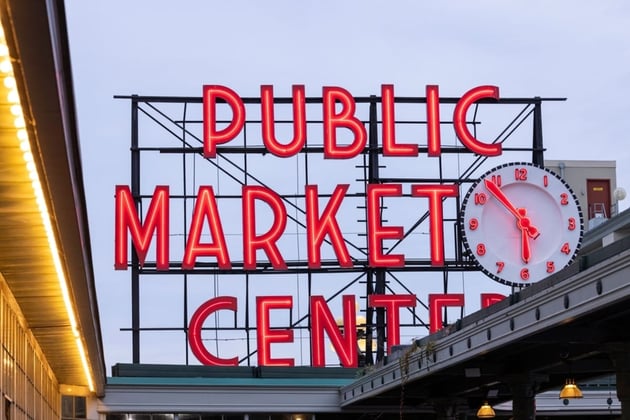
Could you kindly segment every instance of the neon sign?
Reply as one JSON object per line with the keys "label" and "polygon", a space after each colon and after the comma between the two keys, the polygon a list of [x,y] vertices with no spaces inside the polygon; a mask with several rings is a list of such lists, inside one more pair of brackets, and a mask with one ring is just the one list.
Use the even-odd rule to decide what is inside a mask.
{"label": "neon sign", "polygon": [[[341,365],[345,367],[356,367],[358,363],[357,328],[355,313],[355,295],[343,295],[343,328],[339,327],[323,296],[312,296],[310,300],[312,331],[310,343],[314,367],[322,367],[326,366],[325,351],[325,336],[328,336],[339,357]],[[271,311],[293,309],[293,296],[257,296],[256,301],[258,362],[262,366],[295,366],[294,358],[272,358],[271,343],[292,343],[294,339],[293,330],[272,328],[270,320]],[[230,296],[221,296],[209,300],[202,304],[193,315],[190,322],[188,339],[191,350],[202,364],[217,366],[237,366],[239,358],[235,356],[228,359],[214,356],[203,343],[201,331],[204,321],[215,312],[223,310],[237,312],[237,298]],[[416,297],[412,295],[382,295],[374,294],[369,296],[369,302],[372,307],[386,307],[387,321],[388,353],[394,345],[400,344],[399,320],[401,308],[416,306]],[[432,294],[428,297],[430,301],[430,332],[435,332],[443,327],[441,311],[447,307],[463,307],[465,302],[464,294]],[[483,293],[481,297],[482,309],[501,300],[505,297],[495,293]]]}
{"label": "neon sign", "polygon": [[[220,207],[216,185],[201,184],[197,187],[184,247],[173,252],[170,237],[173,194],[169,185],[156,185],[143,215],[132,189],[126,185],[117,185],[115,193],[115,270],[128,270],[132,247],[139,267],[145,266],[151,253],[155,253],[155,269],[159,274],[175,268],[194,273],[201,259],[213,261],[217,270],[228,272],[237,269],[253,273],[269,269],[282,274],[290,269],[279,243],[287,233],[288,210],[283,195],[264,185],[246,184],[240,188],[240,243],[237,248],[226,236],[226,224],[235,222],[233,215]],[[334,265],[344,269],[360,267],[375,269],[405,268],[410,258],[428,258],[432,268],[441,269],[445,264],[444,204],[460,200],[458,182],[411,182],[367,182],[365,186],[365,238],[368,253],[365,263],[352,257],[347,245],[346,228],[340,214],[350,194],[350,184],[344,183],[324,187],[315,183],[306,183],[300,193],[304,201],[306,265],[309,270],[322,269],[322,245],[328,244],[334,255]],[[321,107],[321,155],[327,160],[352,160],[370,148],[365,124],[357,114],[357,101],[347,90],[335,85],[322,88]],[[202,157],[212,160],[217,159],[222,149],[240,137],[248,120],[246,103],[235,91],[226,86],[206,85],[202,92]],[[290,134],[279,134],[273,86],[263,84],[260,88],[260,115],[259,134],[265,151],[275,159],[293,158],[309,147],[308,110],[305,86],[292,86]],[[343,366],[356,366],[358,360],[354,294],[342,298],[344,329],[338,325],[324,297],[313,294],[309,302],[311,358],[313,366],[325,366],[324,336],[330,340]],[[290,311],[294,304],[292,295],[256,296],[256,344],[259,365],[294,366],[294,359],[273,357],[272,344],[294,342],[293,330],[274,327],[269,314],[279,311]],[[402,225],[383,219],[384,200],[409,199],[428,209],[429,249],[425,256],[418,246],[418,253],[410,256],[408,252],[389,252],[384,243],[403,239],[405,233]],[[495,101],[500,98],[497,86],[478,86],[468,91],[453,105],[452,128],[457,140],[468,153],[483,157],[495,157],[503,154],[502,143],[479,138],[468,129],[467,114],[480,101]],[[200,333],[207,318],[219,312],[238,312],[238,302],[234,296],[217,296],[201,304],[190,319],[188,330],[188,346],[198,360],[207,365],[233,366],[239,363],[238,357],[223,358],[212,354],[203,343]],[[379,126],[380,152],[384,157],[419,157],[421,142],[404,142],[397,137],[396,104],[393,85],[381,85]],[[416,295],[371,293],[367,297],[370,308],[382,310],[386,315],[387,350],[400,343],[400,309],[416,307]],[[425,90],[426,129],[418,132],[418,137],[426,140],[426,158],[441,159],[443,153],[439,87],[430,84]],[[463,307],[464,295],[444,293],[429,295],[429,332],[442,328],[442,311],[448,307]],[[482,294],[482,308],[504,297],[495,294]],[[227,121],[220,115],[219,107],[231,114]],[[171,254],[183,254],[181,261],[174,260]]]}
{"label": "neon sign", "polygon": [[[168,270],[169,266],[169,199],[169,186],[156,186],[145,221],[141,223],[129,187],[118,185],[116,191],[115,268],[125,270],[128,265],[128,233],[139,256],[139,264],[143,265],[153,235],[157,241],[157,269]],[[250,271],[257,267],[256,250],[263,250],[275,270],[284,270],[288,267],[276,244],[286,228],[287,213],[280,196],[268,188],[247,185],[242,187],[243,267]],[[355,103],[350,93],[340,87],[323,87],[323,119],[324,157],[331,159],[351,159],[366,147],[366,129],[355,115]],[[190,235],[184,254],[183,267],[191,269],[199,256],[215,257],[220,268],[226,269],[232,267],[212,186],[201,186],[190,226]],[[203,152],[205,157],[216,158],[217,145],[228,143],[238,135],[245,121],[245,107],[240,97],[232,90],[223,86],[210,85],[203,88]],[[320,266],[319,247],[326,236],[330,239],[340,265],[351,268],[352,262],[343,241],[343,236],[335,216],[349,186],[341,184],[336,187],[323,212],[319,211],[318,185],[307,185],[305,189],[307,214],[308,264],[312,268]],[[367,194],[369,261],[370,267],[396,267],[404,265],[404,254],[383,255],[382,240],[402,238],[401,226],[384,226],[380,219],[382,197],[399,197],[403,195],[403,184],[388,184],[368,185]],[[264,143],[269,152],[279,157],[291,157],[305,145],[305,109],[304,85],[293,86],[293,106],[294,136],[289,144],[281,145],[275,137],[271,86],[261,86],[262,134]],[[431,260],[433,266],[442,266],[444,258],[442,203],[445,198],[458,196],[458,185],[425,184],[411,186],[411,196],[428,198],[430,210]],[[483,156],[495,156],[501,154],[501,144],[489,144],[476,139],[466,127],[466,112],[474,102],[484,98],[498,99],[498,88],[493,86],[480,86],[468,91],[456,105],[453,118],[455,132],[460,140],[470,151]],[[399,144],[395,140],[393,90],[392,85],[383,85],[383,154],[393,156],[418,156],[417,145]],[[427,86],[429,156],[440,156],[439,108],[436,107],[438,86]],[[273,213],[272,227],[264,233],[256,234],[256,202],[264,202]],[[226,101],[234,116],[225,128],[217,129],[216,107],[218,100]],[[336,133],[339,129],[349,129],[355,136],[349,145],[338,145]],[[200,243],[201,226],[208,225],[214,242]],[[335,111],[340,103],[342,111]]]}
{"label": "neon sign", "polygon": [[[365,126],[355,115],[356,104],[351,93],[340,87],[323,87],[323,141],[325,158],[338,159],[349,159],[355,157],[366,147],[367,137]],[[215,85],[206,85],[203,89],[204,141],[204,156],[212,158],[216,156],[218,145],[227,143],[234,139],[242,130],[245,120],[245,107],[239,95],[228,87]],[[281,144],[274,136],[273,86],[263,85],[261,89],[262,134],[263,142],[269,152],[279,157],[289,157],[298,153],[306,143],[306,119],[304,85],[293,85],[293,116],[294,138],[287,144]],[[466,125],[466,116],[470,106],[481,99],[499,99],[499,89],[495,86],[478,86],[465,93],[457,104],[453,115],[454,129],[460,142],[472,152],[485,156],[497,156],[501,154],[502,148],[500,143],[491,144],[478,140],[471,134]],[[417,144],[397,144],[395,132],[395,123],[394,86],[385,84],[381,87],[382,101],[382,132],[383,156],[418,156]],[[430,85],[426,87],[427,99],[427,135],[429,148],[428,157],[439,157],[441,152],[439,101],[438,86]],[[217,114],[216,109],[218,99],[226,102],[232,110],[233,118],[227,126],[221,129],[217,129]],[[337,141],[337,133],[340,128],[351,131],[354,137],[350,144],[340,145]]]}
{"label": "neon sign", "polygon": [[[144,264],[151,240],[155,236],[157,241],[156,262],[158,270],[168,270],[169,266],[169,204],[169,186],[157,186],[144,223],[140,222],[129,186],[116,186],[116,237],[115,268],[123,270],[127,268],[128,233],[138,254],[140,265]],[[280,197],[270,189],[258,186],[243,186],[242,191],[243,265],[246,270],[255,270],[257,266],[256,250],[264,250],[274,270],[286,270],[287,266],[277,244],[286,227],[287,211]],[[216,257],[219,268],[228,269],[232,266],[223,231],[221,217],[217,209],[212,186],[201,186],[190,226],[190,234],[184,253],[183,268],[193,268],[195,259],[200,256]],[[321,265],[320,247],[325,237],[329,237],[341,267],[353,267],[338,223],[335,217],[335,211],[340,205],[348,185],[337,186],[323,213],[318,212],[318,201],[317,186],[310,185],[306,188],[308,266],[315,269]],[[369,263],[371,267],[404,267],[404,254],[387,255],[383,253],[382,242],[386,239],[402,239],[402,226],[383,226],[379,216],[381,209],[380,201],[384,197],[403,197],[402,184],[374,184],[368,186],[367,208],[368,216],[368,242],[370,246]],[[433,266],[442,266],[444,261],[442,206],[443,199],[458,196],[457,185],[411,185],[411,195],[415,197],[426,197],[429,201],[430,214],[431,260]],[[273,221],[271,228],[263,233],[256,233],[256,201],[264,202],[273,211]],[[200,243],[201,226],[205,223],[209,226],[214,242]]]}

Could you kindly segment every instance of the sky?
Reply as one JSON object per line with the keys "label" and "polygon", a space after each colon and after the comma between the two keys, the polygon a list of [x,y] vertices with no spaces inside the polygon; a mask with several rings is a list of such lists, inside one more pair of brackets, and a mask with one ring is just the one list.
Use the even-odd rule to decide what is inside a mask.
{"label": "sky", "polygon": [[[289,96],[291,84],[305,84],[307,96],[321,96],[322,86],[341,86],[357,96],[379,94],[381,84],[394,84],[398,96],[424,96],[425,85],[439,85],[441,96],[460,96],[475,85],[498,85],[501,97],[564,97],[567,101],[544,104],[543,131],[547,159],[616,160],[618,186],[630,188],[630,148],[625,147],[630,129],[630,105],[630,4],[622,0],[595,2],[582,0],[536,1],[349,1],[205,1],[121,0],[95,1],[67,0],[66,7],[71,58],[98,298],[107,366],[131,360],[130,333],[119,330],[130,326],[129,273],[113,270],[114,185],[129,185],[129,103],[112,97],[131,94],[148,95],[200,96],[203,84],[226,85],[244,97],[259,96],[261,84],[273,84],[279,95]],[[181,355],[171,355],[164,335],[149,339],[142,362],[181,362]],[[146,290],[148,316],[158,317],[168,299],[168,289],[157,286]],[[481,288],[506,293],[489,278]],[[620,209],[628,208],[628,200],[620,203]]]}

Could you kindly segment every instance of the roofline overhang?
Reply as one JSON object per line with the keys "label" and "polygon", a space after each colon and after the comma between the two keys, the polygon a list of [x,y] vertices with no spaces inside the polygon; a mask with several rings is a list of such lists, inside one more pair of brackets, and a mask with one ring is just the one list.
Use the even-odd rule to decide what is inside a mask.
{"label": "roofline overhang", "polygon": [[104,394],[106,377],[99,315],[93,271],[91,248],[81,161],[64,2],[49,0],[44,1],[0,0],[0,14],[11,56],[18,58],[13,61],[13,67],[33,154],[49,209],[67,279],[67,284],[84,345],[86,357],[91,368],[95,394],[100,396]]}

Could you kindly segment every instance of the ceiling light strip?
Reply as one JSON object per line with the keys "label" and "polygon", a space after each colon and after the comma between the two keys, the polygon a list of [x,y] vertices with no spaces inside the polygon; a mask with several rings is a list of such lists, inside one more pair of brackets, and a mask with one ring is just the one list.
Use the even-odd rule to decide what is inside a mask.
{"label": "ceiling light strip", "polygon": [[58,247],[46,201],[31,149],[19,95],[13,71],[13,67],[4,35],[4,31],[0,23],[0,72],[3,78],[3,84],[9,91],[7,99],[11,105],[11,112],[15,117],[14,122],[16,134],[32,186],[35,198],[41,217],[44,229],[46,233],[52,260],[54,265],[66,311],[73,335],[74,336],[90,391],[94,391],[93,381],[83,342],[78,326],[75,313],[69,291],[67,281],[60,256]]}

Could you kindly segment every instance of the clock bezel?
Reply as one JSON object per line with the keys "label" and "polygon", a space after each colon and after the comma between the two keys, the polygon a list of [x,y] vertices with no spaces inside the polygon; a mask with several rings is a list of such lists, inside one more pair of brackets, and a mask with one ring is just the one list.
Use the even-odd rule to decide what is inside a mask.
{"label": "clock bezel", "polygon": [[[556,173],[548,169],[529,162],[510,162],[492,168],[479,177],[468,190],[462,202],[460,217],[460,230],[466,253],[481,271],[495,281],[511,286],[524,287],[535,283],[562,270],[575,261],[580,250],[584,232],[584,222],[583,213],[578,198],[568,183]],[[545,172],[543,174],[553,178],[568,195],[571,206],[574,206],[579,222],[576,226],[579,230],[578,238],[571,237],[573,249],[571,254],[562,267],[556,267],[552,273],[538,278],[524,280],[520,278],[516,279],[503,277],[497,273],[495,267],[481,261],[477,256],[474,248],[479,241],[469,240],[466,229],[469,218],[467,210],[470,206],[474,205],[472,197],[475,191],[479,192],[479,185],[487,179],[500,172],[504,172],[506,167],[517,167],[522,166]],[[540,185],[527,181],[514,181],[503,185],[521,184],[544,190]],[[544,256],[535,264],[523,264],[521,268],[528,268],[532,267],[539,271],[543,260],[548,258]],[[563,209],[559,203],[554,203],[561,214]],[[553,251],[549,256],[553,255],[558,251]],[[489,200],[495,199],[489,196]]]}

